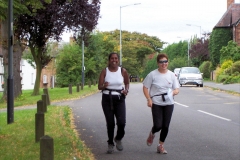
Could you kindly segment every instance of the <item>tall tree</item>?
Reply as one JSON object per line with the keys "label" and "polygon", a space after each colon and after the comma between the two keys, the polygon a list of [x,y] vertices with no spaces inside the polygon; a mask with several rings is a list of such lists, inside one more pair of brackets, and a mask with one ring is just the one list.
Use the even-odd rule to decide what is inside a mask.
{"label": "tall tree", "polygon": [[202,62],[210,60],[209,59],[209,52],[208,47],[209,41],[208,39],[204,40],[202,40],[198,39],[198,42],[194,44],[192,44],[191,49],[189,51],[191,61],[194,66],[198,67],[200,66]]}
{"label": "tall tree", "polygon": [[40,79],[42,69],[51,59],[50,55],[46,54],[46,44],[49,39],[53,39],[59,41],[63,32],[67,30],[71,30],[75,32],[79,31],[79,29],[84,30],[90,31],[94,29],[97,23],[99,17],[100,7],[100,0],[94,0],[90,1],[86,0],[53,0],[49,3],[47,3],[43,0],[39,0],[44,7],[45,8],[36,9],[31,6],[33,5],[27,5],[27,8],[30,13],[34,13],[35,15],[23,14],[18,17],[16,21],[16,32],[18,39],[27,41],[36,65],[36,70],[37,70],[35,83],[34,88],[32,95],[39,95]]}
{"label": "tall tree", "polygon": [[[131,75],[141,75],[146,63],[145,63],[147,59],[145,58],[149,55],[153,53],[159,53],[162,49],[163,44],[165,43],[155,36],[150,36],[146,34],[137,32],[130,32],[122,30],[122,61],[123,67],[125,67]],[[107,32],[103,32],[103,34],[113,38],[111,40],[115,40],[116,44],[118,44],[116,48],[117,48],[118,53],[120,48],[119,45],[119,30],[115,30],[113,31]]]}
{"label": "tall tree", "polygon": [[[9,22],[7,16],[8,0],[0,0],[0,46],[2,49],[3,58],[4,72],[4,90],[2,99],[5,100],[7,99],[7,89],[8,65],[8,39],[8,35],[7,35],[9,27],[8,26]],[[20,64],[22,53],[25,47],[22,43],[22,42],[15,38],[13,46],[13,71],[14,87],[13,85],[14,91],[14,98],[18,97],[21,93],[22,89],[20,72],[21,72],[20,68]],[[20,14],[32,14],[26,9],[26,4],[30,4],[35,8],[41,8],[42,6],[39,2],[39,1],[32,0],[28,0],[22,1],[14,0],[13,3],[13,13],[14,19]]]}

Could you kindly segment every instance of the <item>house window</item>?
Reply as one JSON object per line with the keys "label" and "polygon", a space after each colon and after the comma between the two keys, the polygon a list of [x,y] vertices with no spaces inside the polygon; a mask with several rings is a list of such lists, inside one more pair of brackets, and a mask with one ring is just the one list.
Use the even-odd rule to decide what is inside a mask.
{"label": "house window", "polygon": [[43,75],[43,84],[46,84],[47,82],[47,75]]}

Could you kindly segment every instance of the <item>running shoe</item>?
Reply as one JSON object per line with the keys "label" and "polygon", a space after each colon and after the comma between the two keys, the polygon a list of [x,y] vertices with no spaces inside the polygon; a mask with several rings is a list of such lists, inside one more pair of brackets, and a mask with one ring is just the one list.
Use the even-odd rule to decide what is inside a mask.
{"label": "running shoe", "polygon": [[163,154],[167,154],[167,152],[164,148],[163,145],[158,145],[157,148],[157,153]]}
{"label": "running shoe", "polygon": [[114,145],[112,144],[108,144],[108,148],[107,152],[108,154],[112,154],[114,151]]}
{"label": "running shoe", "polygon": [[118,151],[122,151],[123,149],[122,143],[121,140],[116,140],[116,138],[114,138],[114,140],[116,143],[116,147]]}
{"label": "running shoe", "polygon": [[153,141],[153,140],[155,136],[154,133],[153,135],[151,130],[147,139],[147,145],[150,146],[152,145]]}

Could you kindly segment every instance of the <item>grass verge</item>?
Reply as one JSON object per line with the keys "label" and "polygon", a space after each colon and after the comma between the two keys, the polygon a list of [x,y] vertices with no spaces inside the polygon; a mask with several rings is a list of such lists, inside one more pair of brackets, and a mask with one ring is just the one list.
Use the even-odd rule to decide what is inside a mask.
{"label": "grass verge", "polygon": [[[14,123],[10,124],[7,124],[7,112],[0,112],[0,154],[1,160],[8,160],[12,159],[17,160],[28,160],[26,159],[36,160],[40,158],[40,142],[35,143],[35,115],[38,109],[34,109],[14,110]],[[91,160],[95,159],[90,149],[86,147],[84,143],[79,139],[79,135],[74,128],[73,118],[71,109],[67,106],[61,106],[61,107],[50,105],[47,110],[45,114],[45,134],[53,138],[54,142],[54,159],[61,160],[73,160],[71,159],[80,160]],[[83,91],[77,92],[70,94],[68,92],[68,88],[58,88],[49,90],[50,100],[53,101],[65,100],[79,98],[89,95],[98,91],[96,85],[94,87],[84,89]],[[41,96],[30,96],[31,91],[23,91],[23,96],[14,101],[14,108],[18,103],[18,106],[36,104],[37,101],[41,99]],[[7,104],[1,103],[2,108]]]}
{"label": "grass verge", "polygon": [[[97,86],[86,87],[85,85],[85,88],[79,92],[76,92],[76,87],[73,87],[72,90],[72,94],[69,94],[69,92],[68,88],[52,88],[54,89],[49,88],[48,91],[50,97],[50,101],[52,102],[57,101],[62,101],[72,99],[81,98],[97,91],[98,91]],[[40,95],[36,96],[31,96],[33,90],[23,90],[22,93],[22,95],[15,99],[14,102],[14,107],[24,106],[31,105],[36,105],[38,100],[41,100],[42,98],[43,90],[40,90]],[[2,101],[1,103],[0,101],[0,109],[3,108],[7,108],[7,103]],[[2,96],[2,92],[0,95],[1,96]]]}

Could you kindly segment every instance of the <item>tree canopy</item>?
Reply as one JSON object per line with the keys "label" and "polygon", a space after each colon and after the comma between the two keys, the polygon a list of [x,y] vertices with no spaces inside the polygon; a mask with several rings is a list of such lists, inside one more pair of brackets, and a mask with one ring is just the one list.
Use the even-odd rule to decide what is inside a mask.
{"label": "tree canopy", "polygon": [[220,51],[223,46],[227,46],[227,43],[233,38],[232,35],[232,31],[228,28],[215,28],[210,36],[209,49],[210,55],[210,59],[211,61],[213,66],[216,67],[220,62]]}
{"label": "tree canopy", "polygon": [[[99,16],[100,8],[100,0],[92,0],[91,2],[87,0],[53,0],[49,3],[43,0],[39,0],[43,6],[43,8],[36,9],[31,5],[26,5],[29,12],[35,14],[22,14],[17,17],[15,23],[16,28],[15,32],[18,39],[27,42],[36,65],[37,72],[33,95],[38,95],[39,91],[41,71],[44,66],[51,60],[51,56],[46,54],[46,44],[50,38],[59,41],[61,38],[62,33],[66,30],[71,30],[75,32],[80,30],[83,31],[92,31],[97,24]],[[81,33],[84,34],[84,32]]]}

